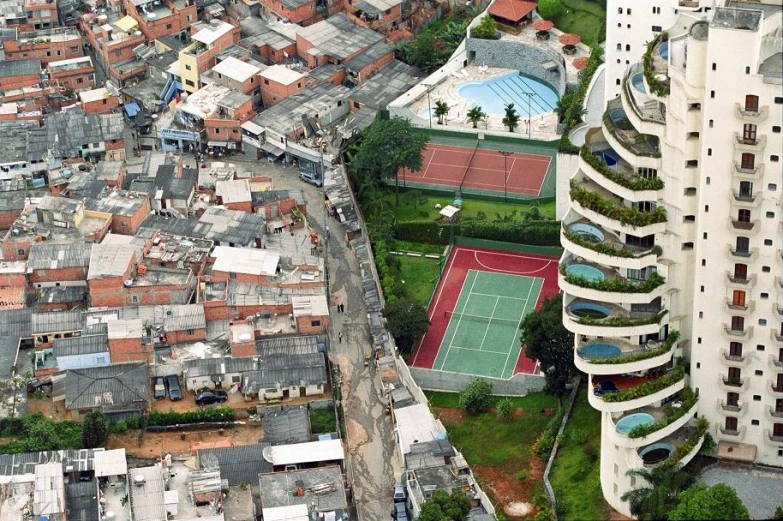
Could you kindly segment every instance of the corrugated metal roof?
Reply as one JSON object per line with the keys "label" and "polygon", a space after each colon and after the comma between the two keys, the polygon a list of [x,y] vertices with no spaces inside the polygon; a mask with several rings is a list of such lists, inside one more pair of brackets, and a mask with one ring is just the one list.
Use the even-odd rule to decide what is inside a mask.
{"label": "corrugated metal roof", "polygon": [[76,356],[104,352],[108,352],[108,338],[106,334],[97,334],[61,339],[55,339],[53,346],[53,351],[56,357]]}
{"label": "corrugated metal roof", "polygon": [[49,451],[15,454],[8,454],[0,455],[0,475],[7,476],[33,474],[36,466],[42,463],[56,462],[62,464],[62,472],[72,472],[93,471],[94,465],[94,449],[82,449],[80,450],[71,450]]}
{"label": "corrugated metal roof", "polygon": [[218,464],[220,469],[222,478],[227,479],[230,485],[253,484],[257,482],[259,474],[273,471],[273,465],[263,458],[263,449],[270,446],[267,442],[258,444],[199,450],[198,455],[200,466],[209,469],[209,465]]}
{"label": "corrugated metal roof", "polygon": [[0,330],[4,335],[11,336],[18,336],[22,338],[28,338],[32,336],[32,310],[29,308],[4,311],[0,310]]}
{"label": "corrugated metal roof", "polygon": [[325,349],[326,339],[315,335],[298,335],[296,336],[285,336],[258,340],[256,344],[259,355],[263,358],[275,355],[288,355],[286,356],[319,353],[319,345]]}
{"label": "corrugated metal roof", "polygon": [[119,476],[126,475],[128,470],[125,449],[120,447],[120,449],[108,450],[96,452],[94,458],[95,477]]}
{"label": "corrugated metal roof", "polygon": [[108,409],[128,407],[136,409],[146,409],[149,384],[149,371],[146,363],[128,363],[126,364],[114,364],[109,366],[67,371],[65,381],[65,406],[69,409],[82,409],[103,408]]}
{"label": "corrugated metal roof", "polygon": [[36,335],[61,332],[72,332],[81,331],[84,326],[85,320],[84,315],[78,310],[72,311],[48,312],[32,313],[32,332]]}
{"label": "corrugated metal roof", "polygon": [[264,440],[274,445],[309,442],[311,438],[309,415],[306,406],[287,407],[281,411],[276,411],[265,413],[263,424],[264,434]]}

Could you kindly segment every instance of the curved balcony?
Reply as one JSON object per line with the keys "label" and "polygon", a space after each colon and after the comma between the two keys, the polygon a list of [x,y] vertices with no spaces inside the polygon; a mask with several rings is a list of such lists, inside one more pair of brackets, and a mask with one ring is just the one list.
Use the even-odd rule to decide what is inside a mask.
{"label": "curved balcony", "polygon": [[723,324],[722,330],[726,338],[730,340],[736,341],[741,340],[745,341],[750,339],[752,337],[754,328],[751,326],[746,327],[743,329],[732,329],[731,325],[727,324]]}
{"label": "curved balcony", "polygon": [[767,105],[757,107],[751,110],[738,102],[735,105],[735,115],[737,118],[750,123],[759,123],[764,121],[768,118],[769,108]]}
{"label": "curved balcony", "polygon": [[772,329],[770,332],[771,334],[771,339],[778,344],[781,344],[782,348],[783,346],[783,333],[779,330]]}
{"label": "curved balcony", "polygon": [[648,446],[652,445],[663,448],[665,447],[670,454],[670,456],[662,461],[654,462],[647,462],[642,455],[647,447],[640,449],[637,453],[638,461],[646,468],[651,468],[663,464],[671,466],[678,464],[681,466],[687,465],[698,453],[701,448],[709,427],[709,423],[702,419],[695,425],[686,425],[678,431]]}
{"label": "curved balcony", "polygon": [[744,193],[737,190],[732,190],[732,194],[730,200],[731,204],[739,208],[759,208],[763,199],[758,193]]}
{"label": "curved balcony", "polygon": [[756,260],[758,256],[758,248],[752,248],[748,250],[738,250],[733,244],[729,244],[727,249],[729,256],[737,262],[752,262]]}
{"label": "curved balcony", "polygon": [[722,356],[726,365],[732,367],[746,367],[749,363],[754,357],[754,352],[738,355],[731,354],[727,348],[722,351]]}
{"label": "curved balcony", "polygon": [[558,281],[561,290],[572,296],[589,300],[607,301],[630,304],[646,304],[655,299],[662,296],[667,289],[664,278],[655,273],[645,281],[633,281],[620,276],[617,272],[607,269],[600,265],[587,263],[586,261],[572,258],[560,265]]}
{"label": "curved balcony", "polygon": [[756,236],[761,227],[757,218],[751,221],[742,221],[731,217],[729,220],[729,228],[732,233],[737,233],[748,236]]}
{"label": "curved balcony", "polygon": [[727,286],[731,289],[735,288],[738,289],[746,289],[756,286],[757,276],[754,274],[750,276],[740,277],[735,276],[732,272],[726,271]]}
{"label": "curved balcony", "polygon": [[776,382],[771,380],[768,380],[768,384],[769,386],[770,392],[774,397],[779,398],[783,398],[783,386],[778,386]]}
{"label": "curved balcony", "polygon": [[664,187],[664,181],[659,178],[646,178],[638,174],[634,167],[619,156],[600,135],[600,131],[587,138],[588,143],[580,150],[579,161],[579,169],[597,184],[614,194],[632,202],[654,201],[659,199],[659,193]]}
{"label": "curved balcony", "polygon": [[625,269],[635,269],[640,270],[645,267],[656,264],[658,256],[662,253],[660,247],[644,248],[625,244],[611,232],[584,220],[567,225],[563,224],[561,231],[561,246],[574,255],[599,264]]}
{"label": "curved balcony", "polygon": [[741,153],[745,152],[758,153],[762,152],[766,146],[766,135],[757,136],[756,138],[748,138],[737,132],[735,132],[734,148],[736,152]]}
{"label": "curved balcony", "polygon": [[783,444],[783,436],[777,435],[777,436],[771,431],[765,428],[765,439],[770,443],[776,446]]}
{"label": "curved balcony", "polygon": [[564,326],[571,332],[578,335],[613,337],[625,337],[655,334],[660,333],[661,323],[668,311],[660,309],[642,312],[631,311],[612,303],[579,299],[575,299],[567,304],[564,301]]}
{"label": "curved balcony", "polygon": [[744,316],[748,316],[755,311],[755,300],[746,301],[744,305],[740,305],[733,303],[733,301],[728,298],[724,298],[724,310],[731,314],[735,315]]}
{"label": "curved balcony", "polygon": [[626,232],[638,236],[644,236],[662,233],[666,230],[666,210],[660,206],[650,212],[644,212],[630,206],[625,205],[618,201],[615,195],[589,180],[578,182],[572,180],[571,189],[569,193],[572,209],[584,218],[605,228],[619,232]]}
{"label": "curved balcony", "polygon": [[768,411],[767,411],[770,418],[777,420],[783,418],[783,408],[776,408],[772,406],[769,406]]}
{"label": "curved balcony", "polygon": [[748,410],[748,406],[742,400],[738,400],[736,404],[734,405],[727,404],[726,399],[717,399],[718,405],[718,411],[725,415],[736,416],[741,416],[745,414]]}
{"label": "curved balcony", "polygon": [[641,132],[654,135],[661,133],[666,122],[666,105],[649,93],[649,86],[645,81],[641,63],[637,63],[627,69],[626,75],[623,80],[621,95],[622,105],[630,122]]}
{"label": "curved balcony", "polygon": [[607,141],[613,149],[632,165],[639,167],[644,167],[660,169],[661,161],[660,139],[654,135],[640,133],[628,118],[620,100],[616,98],[607,104],[607,110],[604,114],[602,125],[602,130]]}
{"label": "curved balcony", "polygon": [[633,377],[616,375],[594,378],[590,374],[590,384],[592,388],[594,379],[600,389],[588,393],[588,400],[592,407],[603,412],[621,412],[652,405],[683,389],[685,385],[685,379],[684,366],[680,365],[658,377]]}
{"label": "curved balcony", "polygon": [[738,392],[743,391],[748,389],[749,383],[749,378],[731,378],[725,375],[718,375],[719,384],[720,388],[727,392]]}
{"label": "curved balcony", "polygon": [[735,161],[733,171],[735,177],[742,180],[759,180],[763,178],[764,174],[764,164],[759,165],[752,168],[748,168],[742,167],[740,162]]}
{"label": "curved balcony", "polygon": [[582,336],[578,337],[577,346],[574,352],[574,358],[575,366],[582,372],[593,375],[611,375],[621,373],[630,373],[643,371],[658,367],[669,362],[673,356],[679,337],[678,333],[672,332],[666,341],[650,341],[643,345],[634,344],[626,340],[618,338],[599,339]]}
{"label": "curved balcony", "polygon": [[783,368],[783,356],[779,355],[771,354],[769,356],[769,362],[774,366],[779,368]]}
{"label": "curved balcony", "polygon": [[718,428],[717,437],[718,441],[738,442],[745,438],[744,437],[746,431],[746,427],[744,424],[735,430],[726,428],[719,425]]}
{"label": "curved balcony", "polygon": [[[610,420],[606,426],[609,440],[618,446],[628,448],[639,448],[672,435],[692,420],[697,410],[698,400],[692,399],[690,405],[678,399],[663,407],[646,407],[641,409],[630,411],[616,420],[609,417]],[[627,418],[633,414],[645,414],[653,417],[653,423],[645,425],[647,435],[632,437],[633,429],[628,432],[621,432],[623,418]],[[617,429],[620,423],[621,428]]]}

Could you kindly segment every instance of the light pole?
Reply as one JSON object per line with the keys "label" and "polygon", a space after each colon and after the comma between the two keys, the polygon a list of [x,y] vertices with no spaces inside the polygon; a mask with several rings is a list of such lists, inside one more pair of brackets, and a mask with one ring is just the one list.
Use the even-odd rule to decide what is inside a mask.
{"label": "light pole", "polygon": [[533,92],[522,91],[522,94],[527,96],[528,104],[527,120],[528,134],[528,139],[532,138],[531,137],[531,122],[532,124],[531,117],[531,98],[536,94]]}
{"label": "light pole", "polygon": [[422,84],[427,90],[428,112],[429,128],[431,131],[432,127],[432,111],[431,106],[430,91],[433,86],[434,85],[428,84]]}
{"label": "light pole", "polygon": [[507,179],[508,175],[507,170],[507,157],[512,154],[512,152],[506,151],[498,151],[504,158],[504,203],[507,203]]}

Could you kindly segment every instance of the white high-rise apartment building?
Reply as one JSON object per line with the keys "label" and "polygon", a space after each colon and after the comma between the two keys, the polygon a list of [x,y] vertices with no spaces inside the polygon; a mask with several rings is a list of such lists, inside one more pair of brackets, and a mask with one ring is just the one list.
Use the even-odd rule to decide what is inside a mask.
{"label": "white high-rise apartment building", "polygon": [[714,7],[716,0],[609,0],[607,4],[606,35],[605,45],[607,58],[606,62],[605,99],[610,100],[620,95],[622,82],[628,66],[639,61],[639,57],[645,52],[647,42],[651,41],[662,32],[673,26],[679,15],[689,13],[702,14],[707,13]]}
{"label": "white high-rise apartment building", "polygon": [[[617,59],[623,59],[618,98],[610,94],[601,126],[588,130],[571,189],[561,237],[564,248],[559,284],[564,293],[564,325],[576,335],[575,364],[590,377],[589,403],[602,413],[601,482],[604,498],[621,513],[631,514],[621,495],[640,484],[626,474],[630,470],[675,462],[686,464],[696,455],[708,433],[717,443],[717,454],[724,459],[783,467],[783,134],[783,6],[781,0],[743,2],[724,1],[710,9],[680,9],[667,28],[663,27],[648,58],[640,45],[632,55],[607,44],[606,92],[615,87],[610,71]],[[627,30],[611,25],[625,0],[610,1],[607,41],[620,41],[611,33]],[[640,4],[632,4],[634,17]]]}

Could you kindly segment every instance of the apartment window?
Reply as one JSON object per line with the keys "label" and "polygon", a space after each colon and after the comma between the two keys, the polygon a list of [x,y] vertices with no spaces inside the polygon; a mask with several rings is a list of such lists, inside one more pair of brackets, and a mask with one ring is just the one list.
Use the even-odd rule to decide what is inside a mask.
{"label": "apartment window", "polygon": [[705,183],[706,185],[710,185],[711,183],[711,179],[708,175],[705,179]]}
{"label": "apartment window", "polygon": [[619,43],[617,45],[617,51],[622,51],[622,45],[623,44]]}
{"label": "apartment window", "polygon": [[735,432],[739,429],[737,429],[738,423],[738,419],[735,417],[727,417],[725,421],[725,431]]}
{"label": "apartment window", "polygon": [[739,307],[745,307],[746,303],[746,292],[742,290],[734,290],[732,296],[732,305]]}
{"label": "apartment window", "polygon": [[781,133],[781,126],[773,126],[772,128],[772,132],[775,133]]}
{"label": "apartment window", "polygon": [[745,327],[744,326],[744,317],[737,316],[733,316],[731,319],[731,330],[734,331],[744,331]]}
{"label": "apartment window", "polygon": [[714,120],[712,119],[711,118],[708,122],[708,126],[711,128],[713,128],[714,124]]}
{"label": "apartment window", "polygon": [[762,266],[762,273],[769,273],[771,272],[771,268],[768,266]]}
{"label": "apartment window", "polygon": [[312,320],[311,323],[311,327],[320,327],[321,325],[321,321],[319,320]]}
{"label": "apartment window", "polygon": [[773,192],[777,190],[777,185],[773,183],[769,183],[771,184],[768,184],[767,189],[768,191],[772,191]]}
{"label": "apartment window", "polygon": [[773,162],[779,162],[779,156],[777,155],[771,155],[770,157],[770,161]]}
{"label": "apartment window", "polygon": [[709,213],[709,205],[705,205],[704,210],[705,213]]}
{"label": "apartment window", "polygon": [[711,91],[710,92],[710,98],[713,99],[715,98],[715,91],[713,90]]}
{"label": "apartment window", "polygon": [[627,14],[630,15],[632,14],[632,9],[630,8],[627,9]]}
{"label": "apartment window", "polygon": [[759,97],[755,95],[745,95],[745,111],[758,112],[759,106]]}
{"label": "apartment window", "polygon": [[766,300],[769,298],[769,294],[765,292],[761,292],[760,295],[760,299],[762,300]]}
{"label": "apartment window", "polygon": [[620,24],[619,22],[617,25],[618,28],[621,28],[622,26],[621,22]]}
{"label": "apartment window", "polygon": [[755,144],[757,136],[757,128],[755,124],[745,124],[743,127],[743,140],[746,142],[744,143]]}
{"label": "apartment window", "polygon": [[783,97],[775,97],[774,99],[774,103],[777,104],[783,104]]}
{"label": "apartment window", "polygon": [[618,9],[618,14],[623,14],[623,8],[621,7],[619,8]]}
{"label": "apartment window", "polygon": [[166,29],[169,30],[172,28],[172,24],[166,24]]}
{"label": "apartment window", "polygon": [[229,274],[229,278],[231,279],[235,279],[237,278],[237,274],[234,272],[230,272]]}
{"label": "apartment window", "polygon": [[775,213],[772,211],[767,211],[765,215],[767,219],[768,218],[773,219],[775,218]]}
{"label": "apartment window", "polygon": [[690,160],[686,161],[686,168],[694,168],[698,166],[698,160]]}
{"label": "apartment window", "polygon": [[17,251],[17,255],[21,256],[25,255],[25,250],[23,249],[18,249]]}
{"label": "apartment window", "polygon": [[185,67],[185,68],[187,71],[191,71],[192,69],[192,67],[191,66],[186,64]]}
{"label": "apartment window", "polygon": [[750,67],[747,67],[746,65],[745,70],[745,75],[750,74]]}
{"label": "apartment window", "polygon": [[695,215],[688,215],[684,216],[684,222],[695,222],[696,219]]}
{"label": "apartment window", "polygon": [[186,332],[187,335],[194,335],[195,331],[194,329],[187,329]]}
{"label": "apartment window", "polygon": [[627,24],[627,29],[631,29],[631,24]]}
{"label": "apartment window", "polygon": [[268,79],[264,79],[264,83],[265,85],[269,85],[269,81]]}
{"label": "apartment window", "polygon": [[712,149],[710,148],[708,148],[707,153],[708,156],[712,156]]}
{"label": "apartment window", "polygon": [[753,183],[746,181],[741,181],[739,188],[739,195],[742,197],[752,197],[753,193]]}
{"label": "apartment window", "polygon": [[195,87],[195,83],[193,81],[189,80],[186,79],[185,82],[186,85],[191,87]]}
{"label": "apartment window", "polygon": [[694,245],[693,242],[686,242],[682,244],[682,250],[693,250]]}
{"label": "apartment window", "polygon": [[738,342],[731,342],[729,348],[729,355],[733,357],[742,357],[742,344]]}
{"label": "apartment window", "polygon": [[737,237],[735,242],[736,248],[735,252],[742,253],[749,253],[749,237]]}
{"label": "apartment window", "polygon": [[754,169],[755,165],[755,154],[749,153],[743,153],[741,157],[741,168],[750,170]]}
{"label": "apartment window", "polygon": [[726,396],[726,405],[729,406],[738,406],[739,398],[739,394],[734,392],[729,392]]}
{"label": "apartment window", "polygon": [[621,83],[620,79],[616,79],[616,84],[617,86],[621,85]]}
{"label": "apartment window", "polygon": [[760,425],[759,424],[759,420],[754,419],[752,420],[751,421],[751,425],[756,426]]}
{"label": "apartment window", "polygon": [[761,326],[766,326],[767,324],[767,320],[765,319],[759,319],[758,324]]}
{"label": "apartment window", "polygon": [[132,295],[131,298],[132,303],[138,303],[139,301],[139,297],[136,295]]}
{"label": "apartment window", "polygon": [[747,280],[747,265],[739,263],[734,265],[734,279]]}
{"label": "apartment window", "polygon": [[749,223],[751,220],[751,211],[747,209],[739,209],[737,215],[737,220],[740,222],[745,223]]}
{"label": "apartment window", "polygon": [[630,51],[631,49],[631,48],[630,44],[626,44],[625,49],[626,51]]}
{"label": "apartment window", "polygon": [[717,68],[716,63],[713,62],[712,65],[712,71],[716,71]]}
{"label": "apartment window", "polygon": [[702,267],[706,267],[706,259],[702,259],[701,261],[701,265]]}

